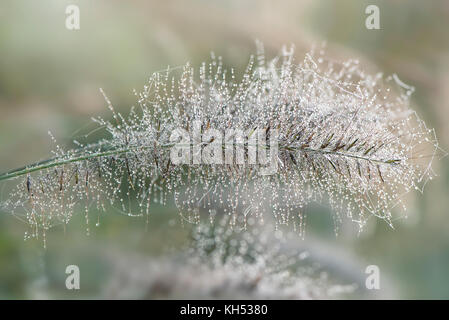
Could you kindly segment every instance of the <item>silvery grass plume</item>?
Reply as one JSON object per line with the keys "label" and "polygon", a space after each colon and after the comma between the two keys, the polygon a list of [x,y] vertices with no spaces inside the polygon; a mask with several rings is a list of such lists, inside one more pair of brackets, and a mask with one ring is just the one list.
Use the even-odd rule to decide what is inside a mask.
{"label": "silvery grass plume", "polygon": [[[77,141],[78,148],[68,151],[57,145],[53,158],[0,175],[0,180],[17,179],[17,185],[4,205],[17,216],[26,218],[32,229],[25,237],[45,236],[46,230],[55,225],[69,223],[78,204],[84,207],[87,229],[89,233],[91,206],[105,211],[107,204],[130,216],[141,216],[148,222],[152,202],[166,203],[168,193],[173,195],[183,221],[197,223],[201,213],[216,207],[232,217],[230,224],[244,227],[250,218],[263,220],[267,213],[272,215],[277,225],[289,224],[302,233],[304,226],[304,207],[313,201],[329,205],[334,212],[336,227],[344,214],[363,228],[369,216],[377,216],[392,225],[394,207],[404,211],[403,195],[414,189],[420,190],[434,175],[432,164],[439,150],[438,143],[433,129],[429,129],[408,105],[413,88],[402,83],[396,75],[384,78],[381,74],[370,75],[361,69],[356,59],[341,63],[326,59],[321,49],[308,53],[302,62],[295,62],[292,48],[284,48],[279,56],[268,62],[259,43],[257,54],[252,56],[242,77],[237,77],[233,69],[225,70],[221,58],[213,55],[210,64],[203,63],[198,71],[190,65],[153,74],[141,93],[136,93],[139,105],[126,117],[116,111],[106,96],[106,101],[112,113],[112,120],[93,119],[108,131],[109,138],[88,145]],[[278,167],[273,175],[260,175],[261,164],[238,163],[235,159],[224,164],[202,163],[174,164],[170,157],[171,148],[176,144],[170,137],[175,130],[182,130],[191,136],[196,127],[201,135],[185,142],[190,150],[203,150],[216,141],[211,137],[206,141],[201,137],[211,127],[221,132],[231,129],[243,129],[248,140],[258,127],[263,129],[267,142],[272,132],[276,131],[277,152],[271,159]],[[241,143],[247,161],[251,145],[245,140]]]}

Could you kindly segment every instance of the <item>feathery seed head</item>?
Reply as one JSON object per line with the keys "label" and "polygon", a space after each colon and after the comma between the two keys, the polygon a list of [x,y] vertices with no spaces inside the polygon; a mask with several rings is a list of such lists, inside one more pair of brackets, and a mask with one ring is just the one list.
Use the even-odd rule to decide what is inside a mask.
{"label": "feathery seed head", "polygon": [[[342,214],[359,223],[361,229],[371,214],[392,223],[393,208],[405,209],[401,196],[413,189],[421,189],[433,175],[432,163],[439,149],[435,135],[408,105],[413,88],[401,82],[396,75],[384,78],[381,74],[366,74],[355,59],[340,63],[325,59],[323,52],[309,52],[301,63],[294,62],[293,49],[283,48],[281,55],[267,62],[262,47],[259,43],[257,55],[251,57],[242,79],[238,80],[233,71],[224,69],[221,57],[213,57],[209,64],[202,64],[198,72],[187,63],[177,76],[175,68],[153,74],[141,93],[136,93],[139,105],[126,117],[115,111],[110,101],[105,97],[112,114],[112,121],[96,118],[98,124],[106,128],[110,138],[86,145],[79,143],[79,149],[65,151],[58,146],[53,159],[5,174],[0,179],[24,176],[25,183],[19,183],[5,204],[15,212],[25,210],[27,220],[32,226],[34,236],[54,225],[68,223],[77,205],[84,204],[87,224],[91,205],[104,210],[108,203],[126,215],[149,217],[151,202],[165,203],[168,194],[173,194],[183,220],[195,223],[200,219],[200,208],[219,209],[233,217],[230,223],[245,226],[250,217],[262,219],[270,213],[277,224],[290,224],[303,231],[303,210],[312,201],[329,204],[338,222]],[[259,174],[266,165],[248,162],[252,149],[251,138],[255,131],[263,134],[257,138],[260,145],[275,137],[276,149],[271,144],[265,150],[257,149],[257,158],[275,162],[276,172],[267,176]],[[181,141],[189,157],[187,162],[175,164],[170,155],[176,144],[171,137],[176,130],[181,130],[187,137]],[[202,161],[205,151],[209,152],[213,142],[215,155],[227,161],[215,163]],[[213,128],[215,135],[205,136]],[[240,139],[231,132],[241,132]],[[233,142],[231,149],[224,143]]]}

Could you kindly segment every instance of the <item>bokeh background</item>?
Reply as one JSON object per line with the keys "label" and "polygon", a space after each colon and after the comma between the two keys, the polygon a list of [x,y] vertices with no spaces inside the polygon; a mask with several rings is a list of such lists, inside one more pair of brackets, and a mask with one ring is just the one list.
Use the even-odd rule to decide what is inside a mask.
{"label": "bokeh background", "polygon": [[[47,132],[51,131],[60,144],[70,146],[71,140],[95,128],[90,119],[94,116],[110,117],[99,88],[103,88],[117,109],[126,114],[135,101],[132,89],[140,90],[153,72],[189,62],[196,66],[208,58],[211,50],[223,56],[225,65],[243,69],[255,47],[255,39],[262,40],[269,56],[277,54],[283,44],[294,44],[299,59],[315,44],[326,41],[329,55],[337,59],[358,57],[369,70],[397,73],[402,80],[416,87],[412,100],[413,106],[431,127],[435,128],[442,147],[449,151],[449,2],[444,0],[370,1],[293,0],[279,1],[253,0],[172,0],[164,1],[66,0],[2,0],[0,4],[0,171],[6,171],[48,157],[52,144]],[[174,205],[154,207],[148,233],[142,220],[123,216],[112,211],[101,218],[101,224],[87,237],[81,218],[72,220],[66,233],[56,227],[48,233],[48,249],[43,249],[41,241],[23,241],[27,226],[6,212],[0,212],[0,298],[97,298],[112,297],[110,283],[117,275],[113,261],[133,261],[128,256],[154,260],[182,247],[189,240],[189,227],[180,227]],[[381,289],[375,292],[356,291],[351,297],[449,299],[449,161],[444,158],[435,164],[438,178],[427,185],[425,194],[409,198],[408,219],[398,220],[394,229],[370,219],[367,230],[358,237],[355,225],[344,221],[339,237],[335,236],[331,213],[323,209],[309,209],[305,239],[292,241],[293,245],[307,252],[310,259],[340,283],[357,282],[363,286],[365,266],[373,264],[379,266],[381,273]],[[77,264],[81,271],[81,291],[65,290],[65,266]],[[65,9],[68,4],[78,4],[81,15],[81,30],[71,31],[65,28]],[[367,30],[365,9],[371,3],[380,7],[380,30]],[[1,184],[1,199],[7,196],[8,184]],[[94,140],[102,136],[98,131],[87,138]]]}

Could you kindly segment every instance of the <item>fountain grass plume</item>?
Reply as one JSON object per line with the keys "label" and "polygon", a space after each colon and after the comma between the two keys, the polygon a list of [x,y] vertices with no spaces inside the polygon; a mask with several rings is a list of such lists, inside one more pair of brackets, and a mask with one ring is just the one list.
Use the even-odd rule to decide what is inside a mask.
{"label": "fountain grass plume", "polygon": [[[78,205],[84,207],[86,225],[89,232],[91,207],[106,211],[109,205],[130,216],[141,216],[148,222],[152,202],[166,204],[168,194],[173,195],[183,221],[197,223],[204,210],[211,217],[215,207],[232,217],[229,224],[245,227],[248,222],[270,216],[278,225],[289,224],[302,233],[304,226],[304,209],[311,201],[330,205],[337,225],[344,215],[358,223],[361,230],[370,216],[379,217],[392,226],[393,212],[405,210],[404,195],[414,189],[421,190],[434,175],[432,164],[440,151],[434,130],[427,127],[409,105],[413,88],[403,83],[396,75],[385,77],[380,73],[372,75],[364,71],[357,60],[338,62],[327,59],[322,49],[310,51],[300,63],[295,62],[293,48],[283,48],[279,56],[267,62],[262,45],[258,44],[257,54],[251,57],[243,76],[238,80],[233,69],[224,69],[221,57],[213,55],[209,64],[203,63],[198,70],[190,65],[153,74],[140,93],[135,92],[139,103],[126,117],[116,111],[105,94],[105,98],[113,120],[93,119],[110,137],[90,145],[77,142],[78,148],[68,151],[57,145],[53,158],[0,175],[0,180],[16,179],[17,185],[3,205],[13,213],[24,218],[32,228],[26,237],[37,237],[54,225],[69,223]],[[268,138],[273,130],[277,130],[278,151],[275,159],[279,171],[269,176],[259,175],[262,166],[237,163],[215,164],[175,164],[170,160],[171,133],[180,128],[190,134],[198,122],[202,133],[212,127],[222,132],[231,128],[241,128],[249,137],[256,128],[263,128]],[[201,142],[193,139],[188,148],[205,147]],[[243,147],[247,159],[249,146],[247,142]]]}

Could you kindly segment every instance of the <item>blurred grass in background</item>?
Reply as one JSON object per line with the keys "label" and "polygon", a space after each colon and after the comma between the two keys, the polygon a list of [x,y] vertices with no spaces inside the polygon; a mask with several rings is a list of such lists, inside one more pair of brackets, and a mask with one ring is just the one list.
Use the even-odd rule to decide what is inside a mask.
{"label": "blurred grass in background", "polygon": [[[357,57],[371,70],[395,73],[405,82],[414,86],[413,106],[431,127],[435,127],[443,148],[449,150],[449,1],[337,1],[269,1],[253,0],[209,1],[203,0],[137,1],[129,2],[104,0],[40,1],[2,0],[0,11],[0,171],[6,171],[47,157],[52,147],[46,131],[51,131],[61,144],[70,145],[72,139],[93,129],[90,118],[99,115],[110,117],[99,90],[103,88],[117,109],[125,113],[136,101],[131,89],[140,90],[152,72],[190,62],[196,66],[208,58],[211,50],[223,56],[225,65],[243,69],[255,49],[254,40],[259,39],[265,44],[268,57],[278,53],[283,44],[295,44],[299,60],[316,43],[327,42],[329,55],[340,59]],[[156,257],[166,247],[178,248],[187,240],[187,229],[180,228],[175,208],[172,203],[169,207],[154,207],[149,232],[145,233],[144,221],[111,212],[101,218],[100,226],[87,238],[81,218],[71,223],[67,235],[57,228],[49,232],[48,249],[44,251],[39,241],[22,241],[26,226],[6,213],[0,213],[0,298],[64,298],[97,297],[108,275],[109,266],[101,257],[101,253],[110,249]],[[381,288],[388,291],[382,296],[402,298],[449,298],[449,162],[445,159],[438,163],[439,177],[428,185],[424,194],[411,198],[408,207],[408,219],[397,221],[395,231],[371,219],[366,232],[357,238],[355,226],[345,221],[339,236],[335,237],[330,212],[311,208],[308,213],[306,239],[299,245],[323,253],[320,258],[325,264],[337,261],[339,268],[351,270],[356,266],[362,276],[366,265],[377,264],[381,271]],[[82,277],[80,293],[64,290],[65,267],[69,264],[80,265]],[[67,4],[79,4],[81,15],[81,30],[71,32],[65,28],[65,8]],[[365,7],[370,4],[379,5],[381,30],[366,30],[365,25]],[[97,140],[101,133],[94,133],[86,139]]]}

